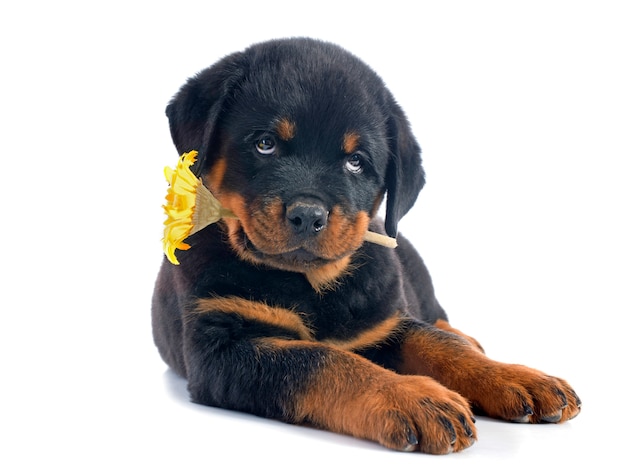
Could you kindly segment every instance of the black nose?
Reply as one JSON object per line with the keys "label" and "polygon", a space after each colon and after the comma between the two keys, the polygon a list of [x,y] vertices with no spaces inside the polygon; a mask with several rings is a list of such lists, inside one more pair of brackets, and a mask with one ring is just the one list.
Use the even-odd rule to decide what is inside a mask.
{"label": "black nose", "polygon": [[328,220],[328,212],[324,206],[318,203],[304,202],[298,202],[288,206],[286,213],[286,217],[294,231],[298,234],[307,235],[317,233],[323,230],[327,224]]}

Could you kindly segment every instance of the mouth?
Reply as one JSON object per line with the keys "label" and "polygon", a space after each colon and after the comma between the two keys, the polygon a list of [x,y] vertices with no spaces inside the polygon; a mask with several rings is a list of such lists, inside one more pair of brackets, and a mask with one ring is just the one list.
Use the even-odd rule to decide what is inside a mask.
{"label": "mouth", "polygon": [[238,219],[224,219],[223,224],[227,230],[228,242],[240,258],[254,264],[259,264],[287,271],[309,274],[310,272],[335,266],[340,262],[345,265],[362,245],[370,220],[369,215],[363,211],[348,215],[339,207],[332,209],[323,230],[316,231],[303,231],[293,227],[291,220],[285,221],[284,206],[280,199],[271,204],[253,204],[240,202],[238,211],[234,211]]}
{"label": "mouth", "polygon": [[254,245],[247,236],[243,232],[242,236],[243,246],[247,255],[259,262],[278,268],[294,271],[302,272],[325,265],[334,261],[320,256],[311,251],[301,247],[289,251],[278,253],[268,253],[261,250]]}
{"label": "mouth", "polygon": [[301,248],[293,251],[278,255],[282,258],[286,260],[290,260],[294,263],[311,263],[317,260],[323,260],[323,259],[308,251],[305,249]]}

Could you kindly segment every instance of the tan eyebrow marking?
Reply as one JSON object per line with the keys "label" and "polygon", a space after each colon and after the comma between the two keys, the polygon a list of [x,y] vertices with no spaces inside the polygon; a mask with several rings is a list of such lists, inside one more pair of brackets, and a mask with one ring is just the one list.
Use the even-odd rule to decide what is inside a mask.
{"label": "tan eyebrow marking", "polygon": [[284,141],[289,141],[295,137],[296,127],[295,123],[287,118],[281,118],[276,125],[276,131],[279,137]]}
{"label": "tan eyebrow marking", "polygon": [[351,154],[357,150],[359,145],[360,136],[356,132],[350,131],[345,134],[343,139],[342,150],[347,154]]}

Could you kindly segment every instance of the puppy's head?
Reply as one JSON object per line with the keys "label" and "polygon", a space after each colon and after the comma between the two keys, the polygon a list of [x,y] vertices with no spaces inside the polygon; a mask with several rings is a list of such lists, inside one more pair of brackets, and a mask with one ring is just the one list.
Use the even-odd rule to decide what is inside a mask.
{"label": "puppy's head", "polygon": [[289,39],[262,43],[225,58],[188,81],[166,108],[172,136],[179,153],[197,150],[199,154],[194,170],[225,207],[234,212],[239,219],[225,219],[230,244],[242,258],[282,269],[305,272],[344,263],[362,243],[364,234],[386,194],[385,229],[390,236],[396,236],[398,221],[412,206],[424,182],[419,146],[412,135],[406,118],[378,76],[360,60],[334,45],[307,39]]}

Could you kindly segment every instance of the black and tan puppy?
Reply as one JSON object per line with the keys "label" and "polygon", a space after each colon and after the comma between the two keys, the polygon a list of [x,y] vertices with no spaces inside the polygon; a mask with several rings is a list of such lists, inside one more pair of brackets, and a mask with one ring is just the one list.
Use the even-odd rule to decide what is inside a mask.
{"label": "black and tan puppy", "polygon": [[[226,219],[189,237],[190,249],[178,252],[179,266],[164,262],[157,280],[153,301],[153,328],[156,345],[168,366],[187,379],[192,401],[316,427],[376,441],[393,449],[441,454],[465,449],[476,440],[473,412],[516,422],[562,422],[577,416],[581,401],[565,381],[523,366],[500,363],[488,358],[475,340],[452,328],[435,297],[428,272],[417,252],[400,236],[396,250],[363,241],[367,230],[396,236],[398,222],[413,205],[424,181],[419,147],[403,113],[379,77],[361,61],[334,45],[307,39],[289,39],[262,43],[227,57],[189,80],[166,108],[177,152],[199,151],[194,170],[224,206],[234,212],[238,219]],[[384,223],[375,217],[385,201]]]}

